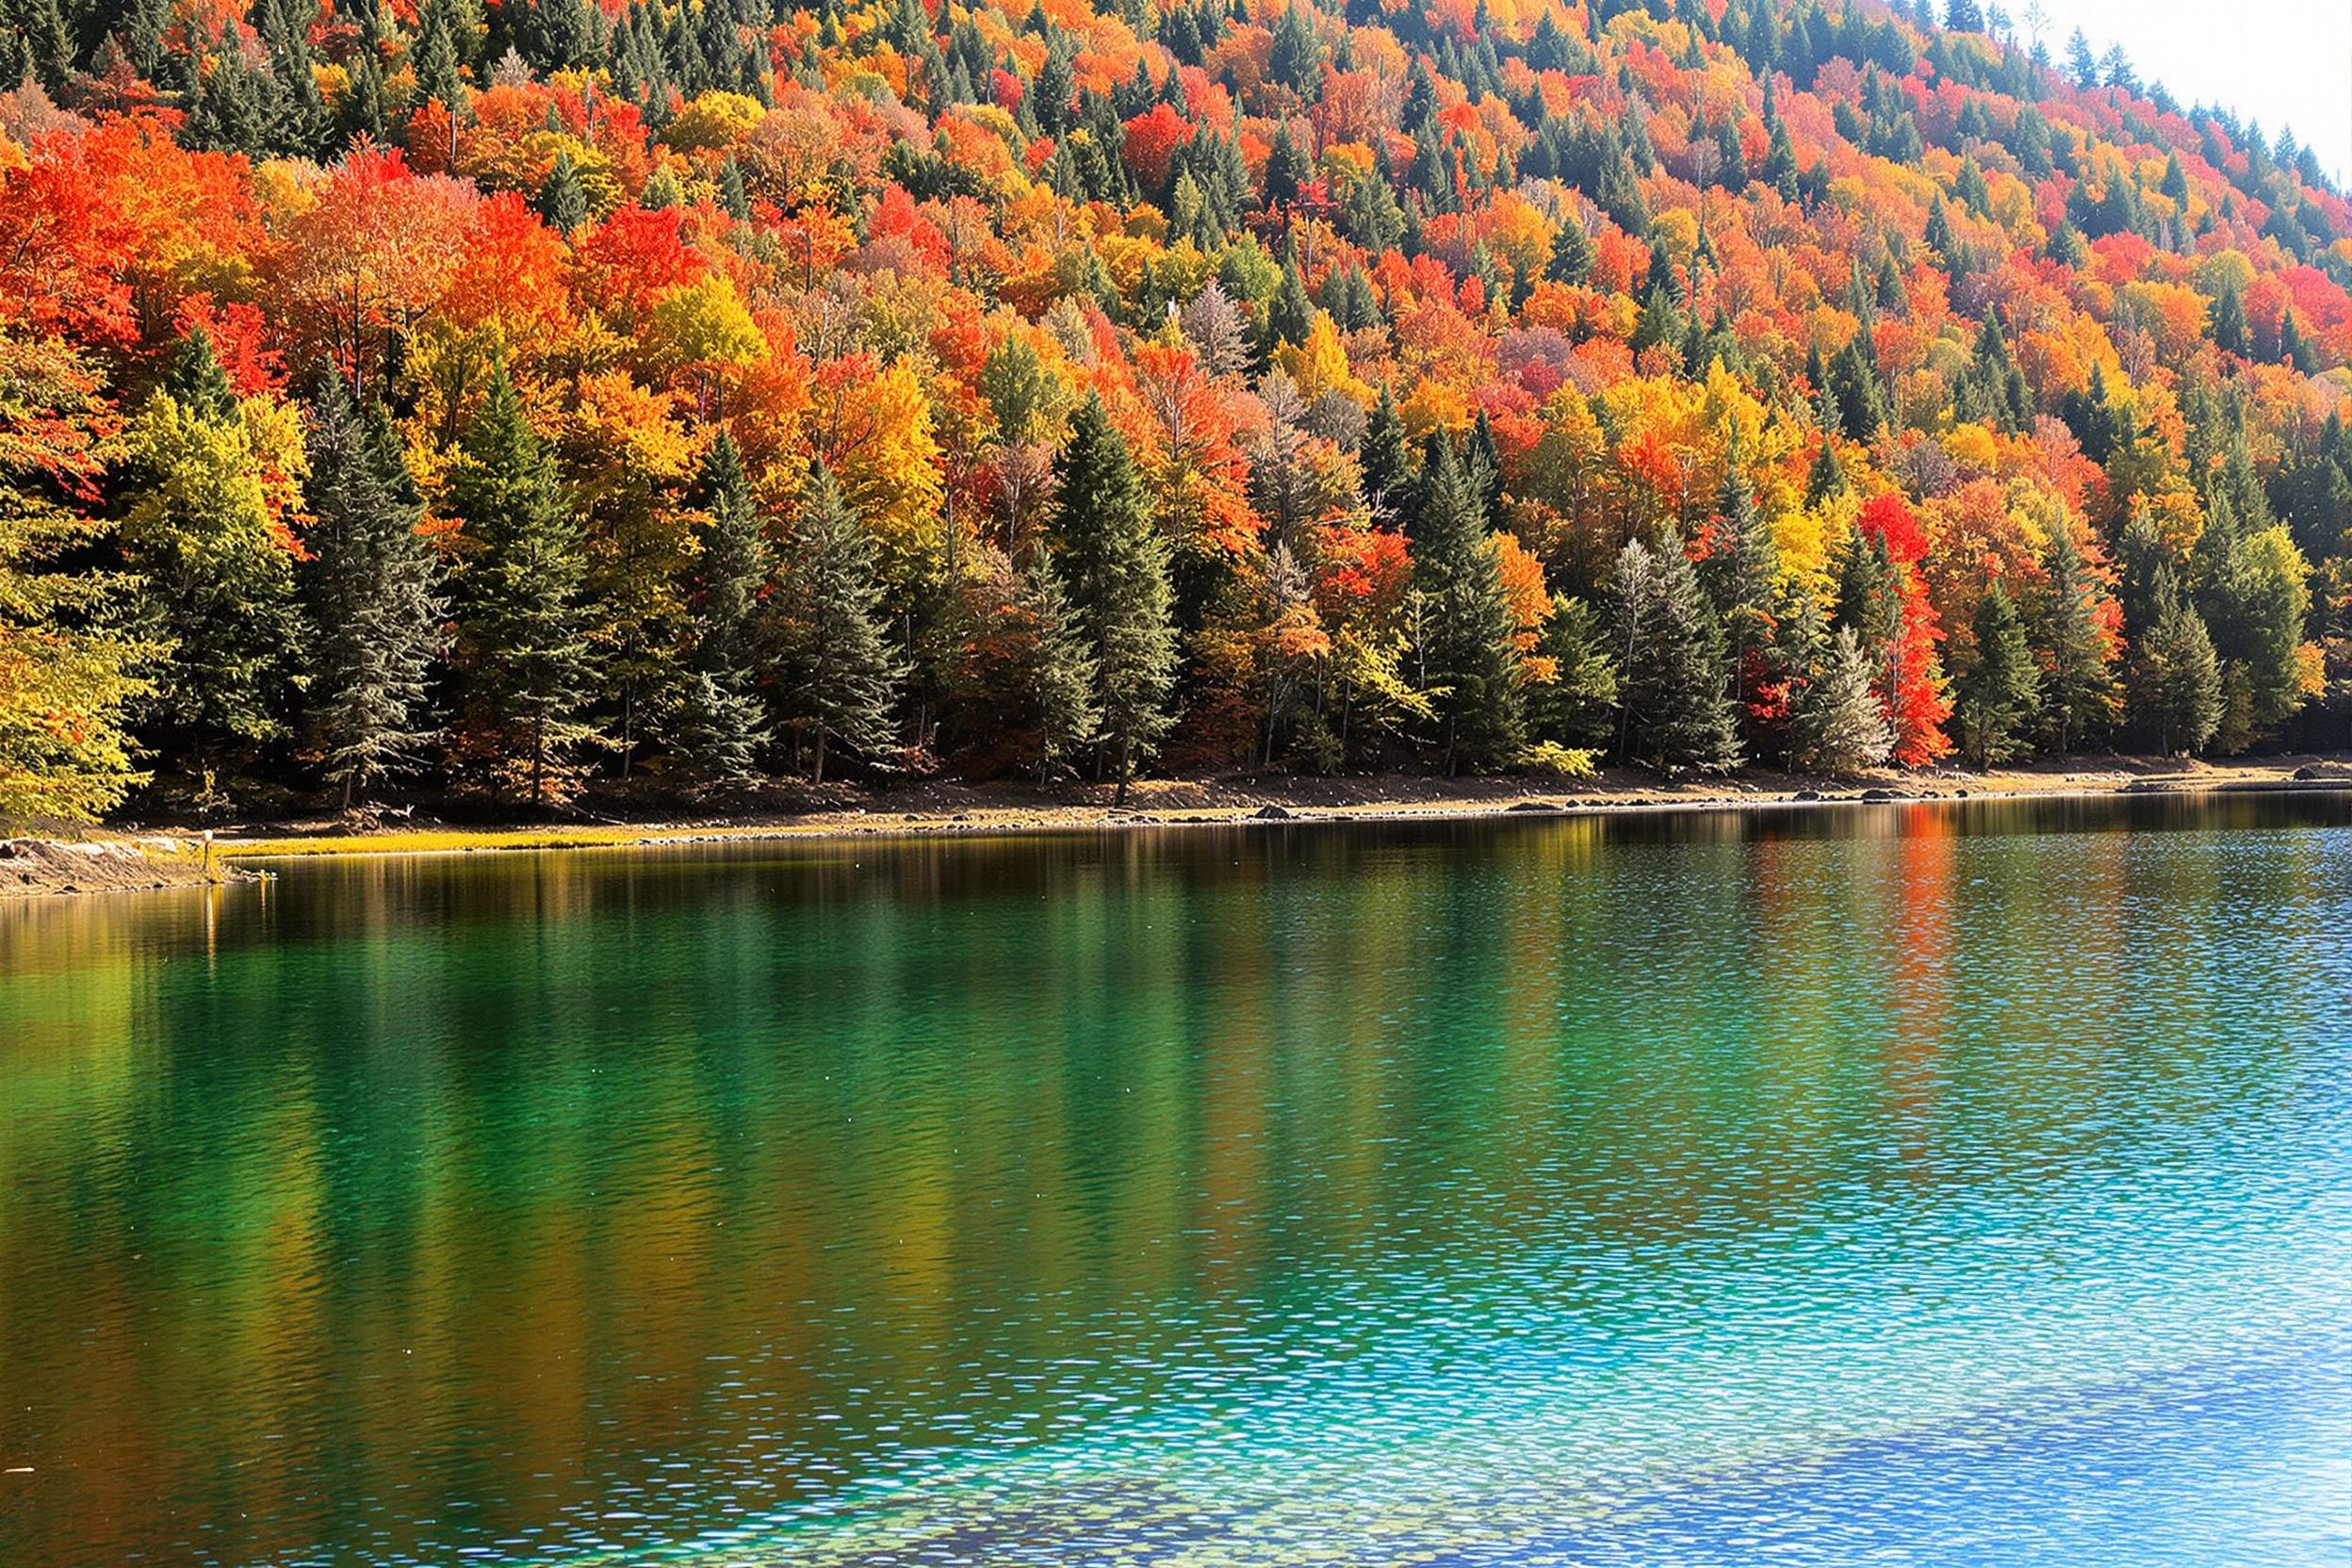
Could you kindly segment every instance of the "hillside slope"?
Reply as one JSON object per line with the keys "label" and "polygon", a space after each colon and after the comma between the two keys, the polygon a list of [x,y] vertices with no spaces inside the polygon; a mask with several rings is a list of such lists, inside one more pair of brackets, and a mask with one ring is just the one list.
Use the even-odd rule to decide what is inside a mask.
{"label": "hillside slope", "polygon": [[313,0],[5,0],[1,19],[0,335],[0,816],[102,814],[122,802],[479,790],[542,806],[582,789],[726,793],[841,768],[1112,776],[1164,765],[1577,769],[1599,751],[1670,768],[1995,761],[2118,739],[2168,752],[2342,740],[2352,511],[2352,209],[2291,142],[2138,84],[2121,55],[2052,65],[1998,9],[1952,0],[1941,21],[1865,2],[1305,3],[837,5]]}

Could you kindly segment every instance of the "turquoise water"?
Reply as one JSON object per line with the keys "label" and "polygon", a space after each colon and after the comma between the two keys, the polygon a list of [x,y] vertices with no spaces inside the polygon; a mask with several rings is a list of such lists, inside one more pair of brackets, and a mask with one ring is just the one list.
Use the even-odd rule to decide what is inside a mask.
{"label": "turquoise water", "polygon": [[2298,797],[1320,826],[293,863],[270,886],[0,906],[0,1563],[834,1563],[2331,1564],[2352,1552],[2352,805]]}

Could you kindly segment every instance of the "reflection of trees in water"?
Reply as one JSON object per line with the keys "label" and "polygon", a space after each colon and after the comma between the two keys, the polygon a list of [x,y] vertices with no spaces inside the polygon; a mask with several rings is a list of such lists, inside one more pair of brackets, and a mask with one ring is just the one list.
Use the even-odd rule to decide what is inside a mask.
{"label": "reflection of trees in water", "polygon": [[[2311,802],[2156,800],[956,839],[922,838],[302,864],[269,889],[0,909],[0,1081],[12,1111],[0,1132],[0,1379],[32,1407],[44,1518],[74,1522],[98,1550],[244,1513],[234,1556],[283,1552],[365,1515],[410,1545],[565,1523],[591,1507],[662,1513],[652,1456],[688,1456],[699,1493],[773,1508],[912,1448],[1064,1437],[1116,1410],[1197,1402],[1282,1373],[1292,1348],[1344,1361],[1425,1310],[1386,1286],[1441,1282],[1464,1314],[1527,1310],[1634,1323],[1694,1281],[1786,1266],[1776,1248],[1859,1193],[1902,1215],[2001,1190],[2058,1212],[2076,1175],[2280,1093],[2293,1055],[2248,1049],[2318,1031],[2308,952],[2294,937],[2338,890],[2327,861],[2255,831],[2341,808]],[[2112,831],[2222,824],[2240,834]]]}

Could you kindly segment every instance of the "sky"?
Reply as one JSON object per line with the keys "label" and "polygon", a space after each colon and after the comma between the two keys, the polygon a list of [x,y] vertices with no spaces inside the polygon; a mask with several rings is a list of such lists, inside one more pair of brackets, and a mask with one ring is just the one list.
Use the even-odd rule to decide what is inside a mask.
{"label": "sky", "polygon": [[[2039,0],[2049,19],[2041,33],[2056,60],[2063,62],[2066,38],[2079,25],[2099,54],[2120,41],[2144,83],[2161,81],[2184,106],[2201,101],[2259,122],[2275,145],[2280,128],[2290,126],[2340,185],[2352,183],[2352,0]],[[2032,0],[2004,0],[2022,38]]]}

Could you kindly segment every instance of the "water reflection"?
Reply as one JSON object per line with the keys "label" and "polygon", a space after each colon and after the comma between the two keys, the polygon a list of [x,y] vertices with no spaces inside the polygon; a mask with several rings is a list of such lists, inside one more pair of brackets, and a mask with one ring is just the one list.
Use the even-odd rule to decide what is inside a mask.
{"label": "water reflection", "polygon": [[[2342,1560],[2340,1442],[2352,1431],[2334,1297],[2347,1282],[2344,808],[2305,798],[2100,802],[801,844],[300,864],[264,889],[0,908],[0,1561],[529,1561],[704,1543],[773,1561],[1460,1560],[1732,1560],[1768,1515],[1800,1561],[1838,1561],[2029,1515],[2085,1455],[2164,1452],[2163,1541],[2062,1531],[2009,1561],[2157,1561],[2258,1528],[2274,1561]],[[2000,1450],[2008,1486],[1953,1490],[1954,1455]],[[2248,1386],[2272,1392],[2206,1424],[2180,1410]]]}

